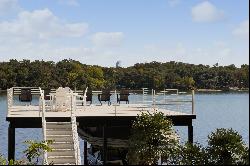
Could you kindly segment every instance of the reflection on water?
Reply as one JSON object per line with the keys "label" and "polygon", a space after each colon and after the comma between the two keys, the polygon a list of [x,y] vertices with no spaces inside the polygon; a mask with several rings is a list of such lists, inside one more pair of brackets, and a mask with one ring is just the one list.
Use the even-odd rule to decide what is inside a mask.
{"label": "reflection on water", "polygon": [[[217,128],[232,128],[237,131],[242,135],[245,142],[249,144],[249,93],[212,93],[208,94],[195,94],[195,109],[197,117],[193,124],[194,128],[194,141],[206,145],[207,135],[213,131]],[[1,94],[0,97],[0,153],[7,157],[7,147],[8,143],[7,140],[8,122],[6,122],[7,107],[6,94]],[[36,140],[40,140],[42,137],[42,129],[16,129],[16,158],[19,159],[23,156],[22,152],[25,148],[25,144],[23,142],[30,139]],[[175,127],[179,134],[183,142],[187,140],[187,127]],[[130,95],[130,103],[134,103],[142,100],[142,95]],[[94,103],[98,103],[97,98],[94,97]],[[111,97],[111,102],[114,103],[115,99]],[[83,143],[81,142],[80,146],[83,147]]]}

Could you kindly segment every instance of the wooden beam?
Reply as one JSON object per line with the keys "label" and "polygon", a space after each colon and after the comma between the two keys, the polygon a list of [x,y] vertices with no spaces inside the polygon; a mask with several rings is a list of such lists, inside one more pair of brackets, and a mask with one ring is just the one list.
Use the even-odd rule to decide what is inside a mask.
{"label": "wooden beam", "polygon": [[8,129],[8,161],[12,160],[11,159],[15,160],[15,129],[11,124],[10,122]]}

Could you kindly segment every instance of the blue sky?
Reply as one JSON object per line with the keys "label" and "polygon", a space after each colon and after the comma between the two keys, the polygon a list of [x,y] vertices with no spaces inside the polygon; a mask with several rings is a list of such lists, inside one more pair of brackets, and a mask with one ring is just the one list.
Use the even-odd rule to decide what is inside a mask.
{"label": "blue sky", "polygon": [[116,61],[120,60],[123,67],[132,65],[136,63],[142,62],[158,61],[162,62],[171,61],[177,61],[196,64],[205,64],[212,65],[218,62],[221,65],[235,64],[238,66],[249,63],[249,0],[128,0],[34,0],[0,0],[0,61],[7,61],[10,59],[29,59],[34,60],[39,59],[57,61],[67,58],[78,60],[83,63],[90,64],[95,64],[103,66],[114,66]]}

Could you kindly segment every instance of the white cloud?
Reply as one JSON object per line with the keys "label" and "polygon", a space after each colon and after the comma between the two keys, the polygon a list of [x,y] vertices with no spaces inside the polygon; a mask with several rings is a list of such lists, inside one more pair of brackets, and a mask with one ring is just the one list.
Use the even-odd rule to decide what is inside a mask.
{"label": "white cloud", "polygon": [[70,6],[79,6],[79,4],[77,0],[59,0],[59,3],[62,4]]}
{"label": "white cloud", "polygon": [[21,39],[25,40],[34,39],[45,39],[61,37],[81,37],[85,34],[86,34],[88,28],[88,24],[83,22],[77,23],[68,23],[61,20],[57,17],[48,9],[44,9],[42,10],[36,10],[32,12],[27,11],[23,11],[19,13],[17,19],[10,21],[0,22],[0,35],[8,38],[13,37],[16,39]]}
{"label": "white cloud", "polygon": [[168,3],[170,7],[175,7],[181,3],[181,0],[168,0]]}
{"label": "white cloud", "polygon": [[114,47],[121,46],[122,42],[123,42],[124,36],[123,32],[99,32],[95,34],[94,34],[91,39],[94,45],[98,46],[99,47]]}
{"label": "white cloud", "polygon": [[193,7],[192,6],[191,13],[193,21],[198,22],[214,22],[219,21],[225,18],[224,12],[223,10],[219,10],[218,8],[208,1],[203,1],[205,2],[200,3]]}
{"label": "white cloud", "polygon": [[11,11],[19,9],[19,7],[17,1],[18,0],[0,0],[0,15],[1,15],[11,12]]}
{"label": "white cloud", "polygon": [[232,32],[234,36],[245,39],[249,39],[249,20],[244,20],[246,21],[241,22],[239,26],[232,31],[234,32]]}

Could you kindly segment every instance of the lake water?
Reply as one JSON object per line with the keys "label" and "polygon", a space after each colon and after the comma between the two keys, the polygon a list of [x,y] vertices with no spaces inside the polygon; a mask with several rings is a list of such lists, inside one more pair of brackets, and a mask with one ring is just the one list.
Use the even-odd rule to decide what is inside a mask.
{"label": "lake water", "polygon": [[[232,128],[240,133],[247,144],[249,143],[249,93],[219,93],[207,94],[195,94],[195,110],[197,117],[193,122],[194,130],[194,141],[206,145],[207,136],[213,131],[217,128]],[[7,157],[8,135],[8,122],[6,121],[7,107],[6,94],[0,94],[0,153]],[[16,129],[16,158],[19,159],[23,156],[22,152],[26,147],[23,142],[26,140],[42,140],[42,129]],[[182,143],[187,140],[187,127],[175,127],[181,138]],[[134,97],[137,101],[143,97],[138,95]]]}

